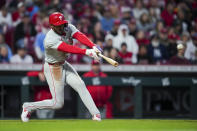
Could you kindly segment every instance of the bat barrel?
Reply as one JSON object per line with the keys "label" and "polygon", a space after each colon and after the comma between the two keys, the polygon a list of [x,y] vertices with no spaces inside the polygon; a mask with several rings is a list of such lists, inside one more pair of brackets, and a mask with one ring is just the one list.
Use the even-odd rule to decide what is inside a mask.
{"label": "bat barrel", "polygon": [[117,62],[114,60],[101,54],[100,52],[98,55],[107,61],[107,62],[116,67],[118,66],[118,62]]}

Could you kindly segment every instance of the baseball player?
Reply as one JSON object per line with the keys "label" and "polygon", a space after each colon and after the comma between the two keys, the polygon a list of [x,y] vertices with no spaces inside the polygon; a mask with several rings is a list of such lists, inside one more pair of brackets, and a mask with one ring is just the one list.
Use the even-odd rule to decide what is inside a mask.
{"label": "baseball player", "polygon": [[[101,53],[101,49],[94,44],[82,33],[73,25],[68,23],[65,19],[62,13],[56,12],[49,15],[49,22],[51,26],[51,30],[47,33],[44,41],[45,55],[44,73],[52,95],[52,99],[45,100],[36,102],[25,102],[22,107],[23,107],[23,112],[22,110],[21,118],[23,122],[28,122],[31,114],[33,110],[40,109],[61,109],[64,104],[64,85],[67,84],[71,86],[79,95],[85,105],[89,111],[92,115],[93,120],[101,121],[100,113],[95,104],[84,83],[74,68],[67,62],[65,60],[67,56],[67,53],[83,54],[91,57],[98,61],[100,60],[96,53]],[[73,38],[76,39],[85,45],[92,49],[82,49],[75,46],[71,42]]]}

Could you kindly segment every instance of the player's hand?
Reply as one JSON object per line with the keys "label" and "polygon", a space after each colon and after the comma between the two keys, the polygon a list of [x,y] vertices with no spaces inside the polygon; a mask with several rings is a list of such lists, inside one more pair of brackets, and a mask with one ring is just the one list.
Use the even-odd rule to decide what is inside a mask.
{"label": "player's hand", "polygon": [[97,54],[94,49],[86,49],[86,54],[85,52],[86,55],[91,57],[95,59],[94,60],[98,61],[98,63],[100,59],[97,55]]}
{"label": "player's hand", "polygon": [[96,46],[93,46],[93,50],[98,54],[103,52],[102,48],[98,45],[94,45]]}

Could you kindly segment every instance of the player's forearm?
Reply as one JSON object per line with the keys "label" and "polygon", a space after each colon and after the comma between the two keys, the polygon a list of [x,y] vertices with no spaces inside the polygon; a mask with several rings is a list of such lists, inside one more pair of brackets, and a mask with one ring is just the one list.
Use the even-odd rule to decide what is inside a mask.
{"label": "player's forearm", "polygon": [[92,43],[87,36],[82,33],[78,31],[79,32],[76,32],[73,36],[73,38],[77,39],[79,41],[83,44],[91,48],[96,45]]}
{"label": "player's forearm", "polygon": [[77,47],[77,46],[70,45],[64,42],[62,42],[58,47],[57,49],[60,51],[69,53],[78,54],[85,54],[86,50],[87,49],[82,49]]}

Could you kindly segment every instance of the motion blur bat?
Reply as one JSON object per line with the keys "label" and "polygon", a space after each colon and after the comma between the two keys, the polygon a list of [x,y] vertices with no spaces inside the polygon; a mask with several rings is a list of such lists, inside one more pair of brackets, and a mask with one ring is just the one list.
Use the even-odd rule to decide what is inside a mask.
{"label": "motion blur bat", "polygon": [[98,53],[98,56],[102,57],[104,59],[109,63],[115,67],[117,67],[119,65],[118,62],[110,58],[105,56],[100,53]]}

